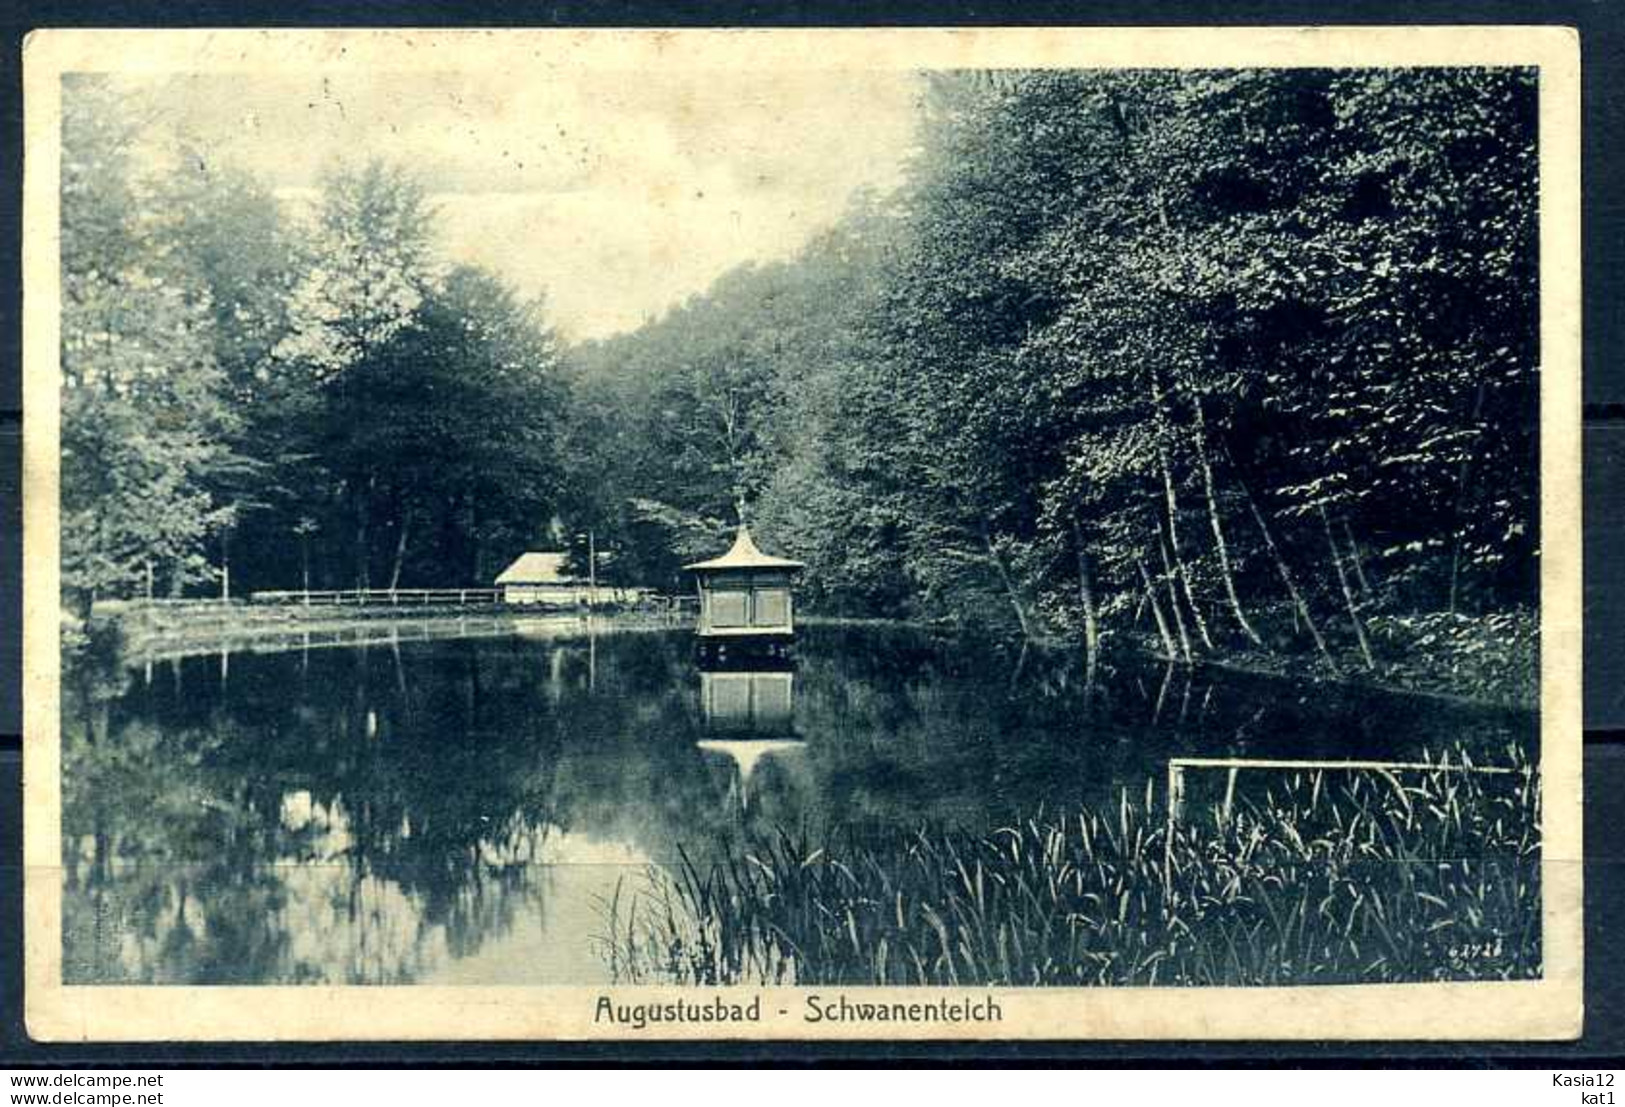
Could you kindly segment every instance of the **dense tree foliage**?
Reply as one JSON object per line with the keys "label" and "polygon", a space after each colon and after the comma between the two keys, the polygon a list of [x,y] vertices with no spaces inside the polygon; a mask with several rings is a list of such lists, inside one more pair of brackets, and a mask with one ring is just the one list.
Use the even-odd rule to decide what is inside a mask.
{"label": "dense tree foliage", "polygon": [[632,334],[578,347],[571,352],[583,468],[581,485],[618,567],[636,581],[681,588],[680,564],[725,548],[732,526],[763,511],[778,512],[771,526],[821,567],[814,581],[826,590],[851,573],[850,551],[816,548],[823,529],[778,511],[800,489],[835,500],[801,505],[806,510],[839,510],[853,527],[851,512],[869,510],[820,485],[806,469],[828,439],[827,418],[871,369],[863,339],[890,228],[864,197],[848,222],[817,239],[794,261],[748,266],[724,276],[712,289]]}
{"label": "dense tree foliage", "polygon": [[434,213],[422,188],[404,168],[381,163],[332,167],[308,219],[254,178],[182,145],[169,163],[142,161],[140,118],[99,83],[82,82],[67,99],[63,164],[64,393],[63,474],[65,594],[83,610],[94,597],[308,587],[375,587],[486,583],[505,560],[532,544],[565,503],[565,397],[555,338],[540,311],[486,271],[445,267],[434,248]]}
{"label": "dense tree foliage", "polygon": [[[882,206],[866,205],[790,264],[732,274],[709,295],[580,361],[583,379],[656,381],[652,392],[625,391],[604,455],[660,439],[635,429],[675,419],[683,434],[700,427],[682,408],[719,387],[741,404],[744,444],[703,436],[654,455],[680,458],[681,473],[638,462],[608,486],[611,495],[726,520],[730,488],[771,543],[808,559],[810,596],[844,610],[1011,621],[1032,637],[1072,631],[1090,640],[1134,626],[1174,657],[1233,647],[1318,649],[1327,665],[1371,664],[1371,619],[1518,608],[1535,596],[1537,298],[1534,78],[1516,71],[949,73],[928,79],[921,147],[904,186]],[[734,483],[703,487],[697,473],[730,474]]]}
{"label": "dense tree foliage", "polygon": [[1312,651],[1329,667],[1368,666],[1400,635],[1437,619],[1526,609],[1536,592],[1538,302],[1534,75],[1519,70],[947,72],[922,77],[919,143],[895,192],[855,197],[846,216],[791,258],[745,266],[636,331],[561,351],[541,313],[486,272],[448,268],[433,247],[436,213],[408,171],[384,164],[335,167],[305,222],[254,181],[187,151],[154,184],[132,168],[113,104],[71,97],[64,158],[65,564],[79,594],[131,594],[152,563],[161,587],[196,585],[228,565],[251,587],[483,584],[517,550],[594,536],[606,578],[679,590],[683,561],[717,551],[740,518],[770,547],[806,560],[805,601],[833,612],[953,618],[1100,644],[1118,634],[1186,660],[1214,650]]}
{"label": "dense tree foliage", "polygon": [[95,598],[160,587],[176,590],[210,576],[202,545],[211,532],[230,523],[231,507],[209,495],[208,484],[235,464],[227,443],[235,419],[224,399],[225,380],[210,335],[205,293],[170,266],[164,233],[141,221],[130,178],[132,134],[103,85],[75,79],[63,117],[61,274],[62,288],[61,538],[64,598],[74,609],[87,613]]}

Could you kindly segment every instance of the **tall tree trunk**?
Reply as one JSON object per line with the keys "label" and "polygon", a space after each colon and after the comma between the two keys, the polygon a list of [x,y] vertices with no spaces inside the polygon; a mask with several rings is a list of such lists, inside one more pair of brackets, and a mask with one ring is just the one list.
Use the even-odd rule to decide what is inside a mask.
{"label": "tall tree trunk", "polygon": [[1246,638],[1256,646],[1264,647],[1263,640],[1251,624],[1240,601],[1218,504],[1214,478],[1206,443],[1206,421],[1201,396],[1192,389],[1192,398],[1195,420],[1193,439],[1202,477],[1207,508],[1224,586],[1232,614]]}
{"label": "tall tree trunk", "polygon": [[[1458,609],[1461,562],[1466,529],[1466,499],[1473,455],[1470,447],[1465,450],[1457,468],[1457,487],[1453,511],[1453,532],[1448,597],[1448,612],[1454,615]],[[1475,424],[1481,414],[1485,391],[1485,384],[1481,379],[1477,386],[1471,417]]]}
{"label": "tall tree trunk", "polygon": [[470,555],[469,568],[475,585],[483,586],[486,581],[486,557],[484,545],[480,530],[477,509],[477,494],[471,486],[466,493],[466,533]]}
{"label": "tall tree trunk", "polygon": [[1154,704],[1151,720],[1152,727],[1158,726],[1166,699],[1167,692],[1171,685],[1176,665],[1174,659],[1170,658],[1162,678]]}
{"label": "tall tree trunk", "polygon": [[1369,598],[1372,594],[1372,589],[1364,567],[1360,545],[1356,538],[1346,517],[1341,519],[1342,530],[1351,556],[1351,560],[1362,598]]}
{"label": "tall tree trunk", "polygon": [[370,586],[370,507],[368,501],[368,490],[358,481],[352,486],[355,538],[355,588],[366,591]]}
{"label": "tall tree trunk", "polygon": [[1365,629],[1358,613],[1355,600],[1335,537],[1329,515],[1323,503],[1317,508],[1322,522],[1336,574],[1345,602],[1346,609],[1358,643],[1365,666],[1369,670],[1375,670],[1374,662]]}
{"label": "tall tree trunk", "polygon": [[389,591],[394,592],[397,588],[402,569],[404,557],[407,548],[411,519],[410,509],[403,509],[397,536],[397,541],[394,553],[391,574],[389,584]]}
{"label": "tall tree trunk", "polygon": [[1308,629],[1318,650],[1331,668],[1336,672],[1337,666],[1319,629],[1272,534],[1270,527],[1245,482],[1237,480],[1254,521],[1258,527],[1283,583],[1288,592],[1298,616]]}
{"label": "tall tree trunk", "polygon": [[1453,540],[1449,575],[1448,598],[1448,612],[1453,615],[1457,612],[1459,601],[1460,568],[1463,538],[1463,527],[1457,523]]}
{"label": "tall tree trunk", "polygon": [[1079,581],[1079,590],[1084,622],[1086,658],[1086,669],[1091,681],[1097,666],[1099,637],[1098,610],[1093,584],[1088,551],[1085,545],[1081,525],[1074,518],[1072,527],[1075,544]]}
{"label": "tall tree trunk", "polygon": [[1008,686],[1012,692],[1019,687],[1019,681],[1025,669],[1028,659],[1031,644],[1030,640],[1024,638],[1019,651],[1017,661],[1012,670]]}
{"label": "tall tree trunk", "polygon": [[1144,594],[1150,606],[1163,646],[1165,659],[1172,661],[1177,659],[1176,647],[1156,594],[1155,585],[1146,567],[1142,558],[1136,558],[1136,565],[1144,585]]}
{"label": "tall tree trunk", "polygon": [[[1212,643],[1203,614],[1196,601],[1178,534],[1178,504],[1167,443],[1167,433],[1170,423],[1165,407],[1160,376],[1153,367],[1148,373],[1157,428],[1157,450],[1164,490],[1167,524],[1167,538],[1173,566],[1200,637],[1205,647],[1211,649]],[[1176,616],[1178,604],[1175,600]]]}
{"label": "tall tree trunk", "polygon": [[1180,648],[1181,655],[1188,663],[1192,657],[1191,642],[1181,610],[1179,595],[1175,585],[1175,575],[1171,562],[1167,543],[1159,527],[1157,538],[1157,543],[1163,567],[1163,578],[1166,585],[1171,610]]}
{"label": "tall tree trunk", "polygon": [[994,567],[1015,613],[1024,640],[1031,640],[1034,636],[1034,621],[1018,588],[1002,558],[995,548],[987,522],[983,520],[979,526],[988,558]]}

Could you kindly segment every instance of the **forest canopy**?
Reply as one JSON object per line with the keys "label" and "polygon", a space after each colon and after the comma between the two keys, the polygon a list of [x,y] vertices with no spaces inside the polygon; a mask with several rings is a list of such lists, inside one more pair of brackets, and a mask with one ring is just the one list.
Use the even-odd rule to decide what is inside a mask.
{"label": "forest canopy", "polygon": [[1290,645],[1367,661],[1372,618],[1515,610],[1535,602],[1538,378],[1535,83],[1519,71],[1376,71],[947,73],[926,76],[922,146],[896,194],[857,199],[848,217],[790,262],[744,269],[642,331],[571,352],[578,382],[593,399],[606,475],[598,510],[651,574],[665,573],[743,510],[764,543],[808,560],[808,598],[832,611],[1002,621],[1033,635],[1074,633],[1092,640],[1130,621],[1155,628],[1162,651],[1184,657],[1213,648]]}
{"label": "forest canopy", "polygon": [[686,588],[681,563],[719,550],[742,518],[765,548],[805,560],[804,603],[830,613],[946,619],[1098,644],[1127,633],[1176,658],[1227,648],[1310,651],[1330,666],[1370,665],[1384,633],[1447,616],[1526,612],[1537,599],[1538,242],[1535,75],[1523,70],[1361,70],[944,72],[921,74],[919,143],[896,190],[853,197],[847,215],[791,258],[745,266],[633,332],[565,347],[544,314],[488,271],[448,265],[432,247],[435,210],[407,164],[335,166],[309,215],[292,215],[261,182],[182,150],[161,175],[135,170],[117,104],[91,81],[76,81],[64,104],[64,582],[69,600],[217,589],[228,564],[235,589],[482,585],[523,548],[578,548],[591,531],[609,577],[670,592]]}
{"label": "forest canopy", "polygon": [[448,264],[433,246],[434,208],[408,166],[375,162],[331,167],[310,210],[291,210],[261,181],[185,147],[160,169],[139,172],[130,151],[141,135],[128,110],[101,81],[75,78],[65,99],[63,157],[63,490],[64,588],[71,605],[86,611],[93,597],[241,593],[255,589],[396,587],[416,583],[483,584],[566,505],[565,421],[570,409],[556,339],[539,303],[527,302],[492,272]]}

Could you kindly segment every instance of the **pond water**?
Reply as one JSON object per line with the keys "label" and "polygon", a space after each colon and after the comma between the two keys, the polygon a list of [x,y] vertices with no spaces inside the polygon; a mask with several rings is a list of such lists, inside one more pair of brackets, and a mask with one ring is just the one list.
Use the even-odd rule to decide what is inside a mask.
{"label": "pond water", "polygon": [[607,981],[603,903],[682,851],[703,860],[757,833],[899,835],[922,827],[988,830],[1041,812],[1116,801],[1120,789],[1159,788],[1170,756],[1435,759],[1464,747],[1482,760],[1504,760],[1510,743],[1534,748],[1534,714],[1204,669],[1118,666],[1090,687],[1075,656],[939,638],[905,627],[821,624],[804,629],[792,668],[699,672],[689,631],[570,621],[519,623],[510,635],[199,656],[97,672],[84,665],[64,678],[64,972],[68,983],[591,983]]}

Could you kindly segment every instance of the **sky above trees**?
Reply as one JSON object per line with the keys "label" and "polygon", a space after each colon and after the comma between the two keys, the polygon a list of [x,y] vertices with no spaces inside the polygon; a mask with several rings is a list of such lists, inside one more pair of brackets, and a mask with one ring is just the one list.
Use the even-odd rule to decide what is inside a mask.
{"label": "sky above trees", "polygon": [[420,180],[436,210],[440,247],[449,261],[486,267],[527,296],[545,296],[552,321],[567,340],[592,338],[630,329],[709,286],[716,277],[743,262],[788,257],[845,212],[855,192],[894,188],[916,141],[918,78],[906,73],[861,72],[626,74],[599,72],[549,76],[508,71],[496,76],[469,72],[317,76],[213,75],[120,81],[142,131],[144,158],[157,165],[189,148],[266,181],[293,214],[314,204],[322,172],[337,160],[383,159],[405,165]]}

